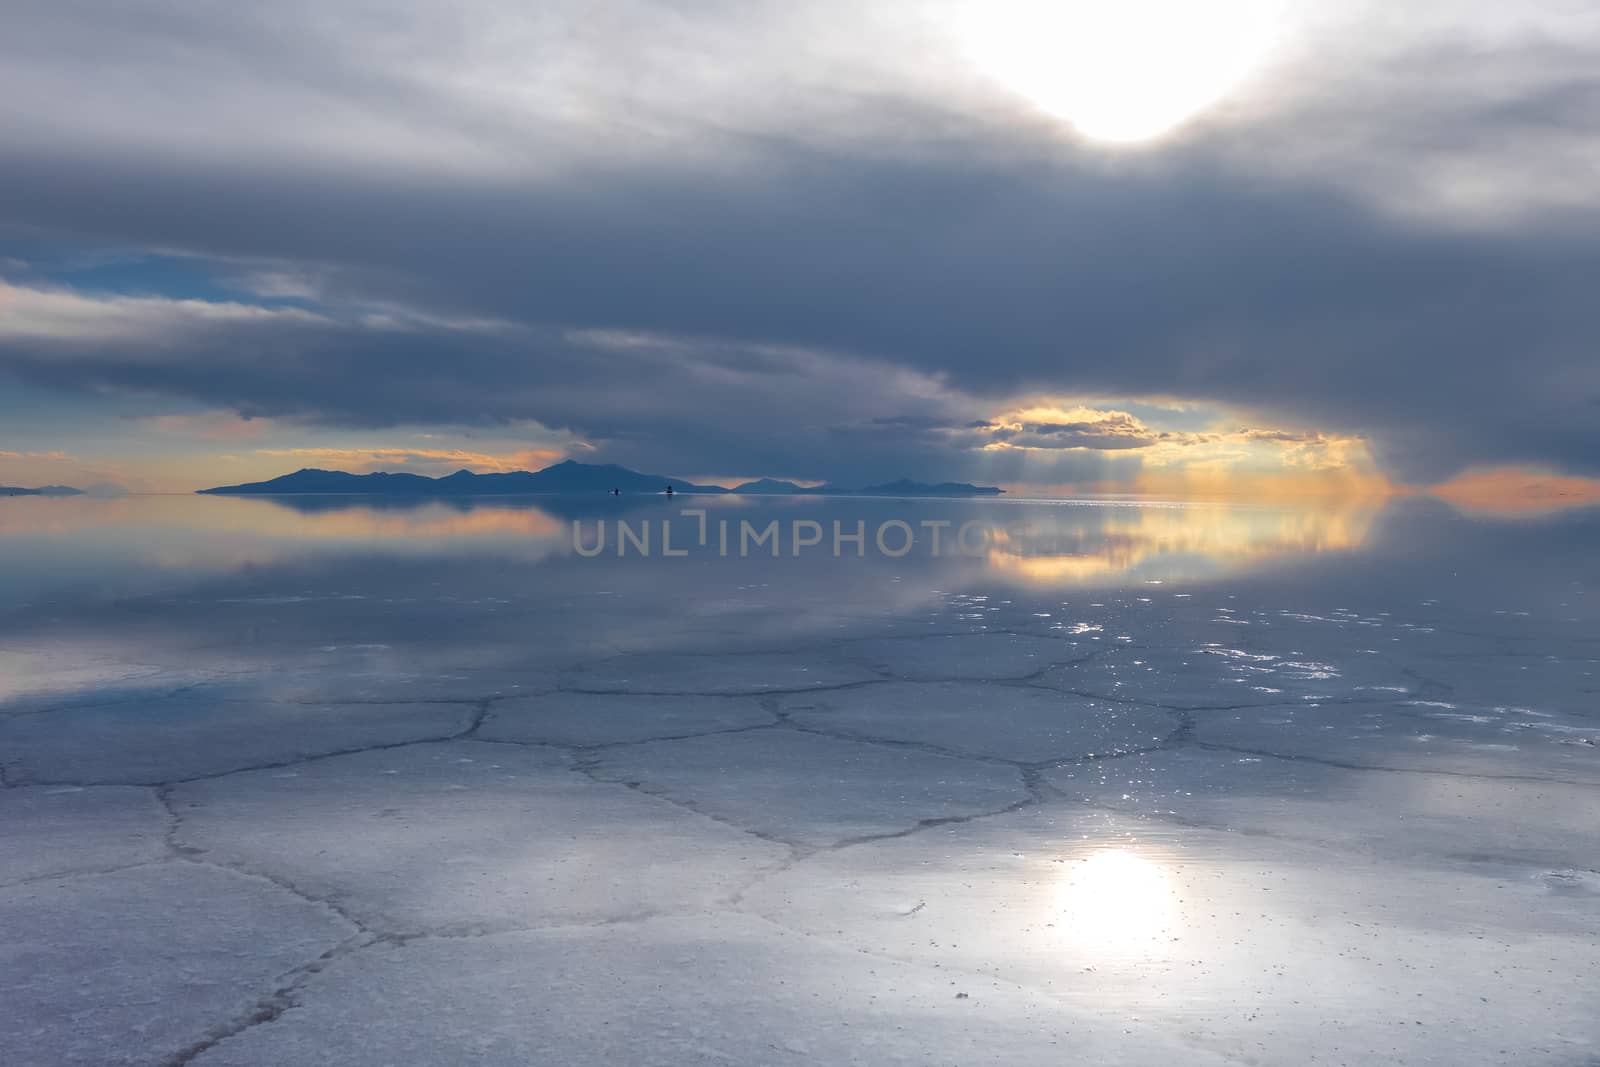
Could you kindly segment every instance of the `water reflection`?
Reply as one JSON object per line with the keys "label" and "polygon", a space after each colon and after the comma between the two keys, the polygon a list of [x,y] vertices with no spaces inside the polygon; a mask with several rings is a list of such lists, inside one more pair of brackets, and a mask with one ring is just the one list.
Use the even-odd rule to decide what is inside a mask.
{"label": "water reflection", "polygon": [[1002,532],[987,555],[993,571],[1031,586],[1069,586],[1113,582],[1134,578],[1149,580],[1182,580],[1231,573],[1271,559],[1359,549],[1367,540],[1377,510],[1369,503],[1316,500],[1281,506],[1206,502],[1115,504],[1072,502],[1038,514],[1018,531]]}
{"label": "water reflection", "polygon": [[1091,961],[1149,954],[1179,935],[1178,899],[1171,877],[1161,865],[1132,850],[1106,848],[1068,862],[1058,887],[1056,904],[1062,917],[1057,926],[1071,946]]}
{"label": "water reflection", "polygon": [[[967,1061],[1022,1062],[1000,1042],[1047,1018],[1054,1044],[1102,1061],[1185,1062],[1207,1041],[1235,1060],[1470,1063],[1481,1048],[1555,1047],[1566,1064],[1594,1045],[1596,752],[1600,512],[1512,524],[1474,522],[1430,501],[1407,501],[1376,516],[1329,507],[997,501],[539,499],[458,502],[177,497],[106,501],[0,500],[0,783],[32,821],[20,857],[80,856],[101,890],[73,898],[52,873],[37,893],[93,902],[82,918],[157,915],[142,879],[166,878],[179,845],[187,878],[218,862],[321,888],[383,931],[540,930],[558,934],[442,938],[460,975],[524,976],[583,960],[649,981],[637,1000],[665,1004],[653,962],[667,959],[690,992],[732,974],[737,985],[824,1005],[794,1030],[795,1059],[845,1061],[860,1051],[806,1045],[848,1009],[916,1033],[926,1019],[1001,1020]],[[570,520],[679,521],[694,506],[763,522],[980,521],[998,533],[979,555],[575,556]],[[209,918],[240,886],[212,871],[225,885],[158,895]],[[143,820],[150,850],[106,858],[123,818]],[[1158,1031],[1200,1037],[1168,1054],[1127,1053],[1129,1044]],[[167,783],[173,809],[106,790]],[[49,958],[75,989],[90,949]],[[427,960],[407,980],[425,1002],[440,986]],[[908,981],[916,996],[903,1020],[883,1008]],[[528,877],[528,855],[547,857],[558,877]],[[264,926],[255,938],[267,947],[300,935]],[[1018,989],[1042,996],[997,1015]]]}
{"label": "water reflection", "polygon": [[[354,549],[385,555],[478,553],[524,562],[574,556],[573,523],[583,524],[583,542],[592,546],[603,527],[612,532],[603,556],[618,556],[618,524],[660,532],[670,525],[672,544],[700,556],[741,556],[738,529],[780,524],[780,546],[756,544],[753,555],[801,565],[832,556],[831,526],[866,530],[865,553],[900,567],[924,566],[934,559],[954,559],[1016,586],[1063,587],[1207,578],[1233,573],[1270,561],[1358,549],[1367,542],[1376,512],[1369,504],[1310,501],[1281,506],[1208,502],[885,500],[726,497],[673,502],[652,498],[541,497],[438,501],[352,497],[203,498],[179,496],[89,500],[0,500],[0,543],[44,553],[70,545],[75,563],[109,554],[160,568],[225,571],[302,555]],[[800,546],[790,533],[801,527],[821,528],[820,544]],[[714,532],[720,524],[735,531],[721,552]]]}

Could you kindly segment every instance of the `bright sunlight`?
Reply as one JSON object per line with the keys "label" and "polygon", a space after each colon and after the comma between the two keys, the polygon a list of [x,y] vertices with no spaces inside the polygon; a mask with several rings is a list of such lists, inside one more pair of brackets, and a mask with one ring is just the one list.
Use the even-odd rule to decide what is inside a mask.
{"label": "bright sunlight", "polygon": [[1105,142],[1132,143],[1154,139],[1172,130],[1222,99],[1260,67],[1272,44],[1278,22],[1275,0],[1219,0],[1213,3],[1170,0],[1005,0],[973,7],[961,30],[971,58],[986,74],[1045,111],[1066,120],[1085,137]]}

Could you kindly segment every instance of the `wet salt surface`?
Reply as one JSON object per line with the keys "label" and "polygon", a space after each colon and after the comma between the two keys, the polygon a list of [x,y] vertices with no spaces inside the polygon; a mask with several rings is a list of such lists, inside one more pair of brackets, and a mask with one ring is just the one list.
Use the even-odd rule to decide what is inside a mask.
{"label": "wet salt surface", "polygon": [[20,1064],[839,1063],[1596,1063],[1600,1053],[1600,653],[1593,513],[1493,524],[1411,504],[1356,523],[1246,514],[965,502],[765,502],[740,505],[782,518],[1032,516],[1067,531],[1050,552],[997,550],[981,558],[575,559],[561,506],[386,509],[333,502],[138,500],[109,504],[0,501],[0,1061]]}

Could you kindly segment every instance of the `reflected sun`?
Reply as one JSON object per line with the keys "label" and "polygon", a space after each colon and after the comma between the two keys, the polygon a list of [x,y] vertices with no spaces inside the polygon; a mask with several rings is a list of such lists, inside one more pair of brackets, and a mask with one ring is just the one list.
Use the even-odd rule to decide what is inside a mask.
{"label": "reflected sun", "polygon": [[1043,110],[1064,119],[1088,139],[1132,144],[1162,136],[1218,101],[1260,67],[1272,43],[1277,23],[1275,0],[1221,0],[1204,4],[1183,0],[1004,0],[976,5],[960,30],[970,57],[983,72]]}
{"label": "reflected sun", "polygon": [[1058,888],[1057,904],[1061,914],[1061,925],[1073,944],[1100,957],[1143,953],[1156,942],[1172,937],[1179,919],[1175,889],[1167,872],[1158,864],[1131,851],[1107,848],[1070,863]]}

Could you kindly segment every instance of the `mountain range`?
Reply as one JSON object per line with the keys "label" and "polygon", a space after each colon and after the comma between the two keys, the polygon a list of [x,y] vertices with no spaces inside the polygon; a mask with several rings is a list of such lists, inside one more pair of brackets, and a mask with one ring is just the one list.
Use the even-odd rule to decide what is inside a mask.
{"label": "mountain range", "polygon": [[662,493],[670,485],[675,492],[694,494],[826,495],[843,494],[890,496],[992,496],[1004,491],[998,488],[951,482],[928,484],[905,480],[853,489],[823,485],[809,488],[792,482],[764,478],[731,488],[697,484],[681,479],[641,473],[613,464],[586,464],[568,460],[536,472],[525,471],[479,474],[464,469],[439,479],[408,473],[353,474],[340,471],[305,469],[267,481],[199,490],[206,495],[365,494],[435,497],[571,493]]}
{"label": "mountain range", "polygon": [[52,485],[35,488],[28,488],[0,486],[0,496],[75,496],[84,495],[84,490],[66,486]]}

